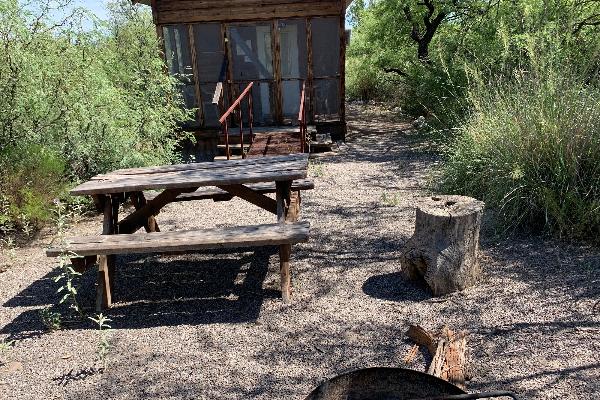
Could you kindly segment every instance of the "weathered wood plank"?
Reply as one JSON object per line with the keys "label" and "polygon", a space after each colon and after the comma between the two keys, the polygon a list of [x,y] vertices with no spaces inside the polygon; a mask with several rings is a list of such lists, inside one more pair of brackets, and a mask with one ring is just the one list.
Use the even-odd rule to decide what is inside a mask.
{"label": "weathered wood plank", "polygon": [[283,4],[267,4],[259,5],[255,4],[241,5],[231,4],[222,6],[220,1],[216,3],[218,8],[197,8],[162,10],[158,10],[158,24],[165,24],[187,23],[217,21],[238,21],[261,20],[280,18],[286,18],[314,16],[339,15],[340,11],[339,2],[335,1],[318,1],[307,3],[298,2]]}
{"label": "weathered wood plank", "polygon": [[217,2],[213,0],[175,0],[177,1],[162,0],[157,6],[158,11],[176,11],[202,9],[210,10],[211,9],[229,7],[240,7],[244,6],[249,7],[260,7],[268,5],[278,5],[283,8],[287,4],[297,4],[304,5],[307,7],[311,7],[313,3],[334,2],[340,4],[340,2],[335,0],[329,0],[325,1],[321,0],[221,0]]}
{"label": "weathered wood plank", "polygon": [[148,224],[148,219],[157,215],[164,206],[174,201],[177,196],[184,191],[193,191],[197,188],[192,188],[190,189],[167,189],[140,208],[135,211],[119,223],[119,228],[118,226],[119,233],[126,234],[134,233],[139,229],[147,224]]}
{"label": "weathered wood plank", "polygon": [[[182,193],[176,197],[175,202],[212,199],[218,201],[227,201],[234,197],[224,190],[214,187],[203,187],[191,193]],[[263,182],[247,185],[245,185],[254,191],[262,194],[275,193],[276,189],[276,186],[274,182]],[[314,182],[311,178],[292,181],[291,191],[295,191],[310,190],[314,189]],[[145,195],[146,199],[150,200],[156,197],[157,193],[147,192]]]}
{"label": "weathered wood plank", "polygon": [[[113,174],[97,178],[80,185],[71,191],[71,195],[89,195],[105,193],[114,193],[131,192],[155,189],[187,189],[193,187],[244,184],[273,181],[303,179],[307,176],[308,157],[304,154],[304,158],[291,161],[280,160],[279,162],[265,163],[255,163],[256,159],[229,161],[237,165],[233,168],[218,168],[219,163],[201,163],[205,164],[216,164],[211,168],[197,168],[181,169],[171,172],[152,172],[148,174],[139,173],[131,174]],[[268,157],[272,160],[277,157]]]}
{"label": "weathered wood plank", "polygon": [[274,214],[277,214],[277,205],[276,201],[260,193],[255,191],[248,187],[243,185],[227,185],[225,186],[219,186],[219,188],[233,195],[243,199]]}
{"label": "weathered wood plank", "polygon": [[[246,168],[250,165],[268,165],[301,161],[308,158],[303,154],[291,154],[285,155],[261,158],[262,159],[244,160],[216,161],[209,163],[189,163],[169,165],[121,169],[105,174],[96,175],[92,180],[100,180],[112,178],[113,176],[130,175],[144,175],[183,171],[210,170],[217,169],[221,171],[225,169],[231,169]],[[297,128],[293,128],[293,132],[296,132]],[[237,135],[232,132],[231,136]]]}
{"label": "weathered wood plank", "polygon": [[308,240],[310,226],[307,221],[285,224],[271,224],[224,228],[214,228],[189,231],[142,233],[131,235],[106,235],[74,238],[70,240],[67,249],[53,248],[47,249],[46,254],[51,257],[58,256],[64,251],[73,251],[82,256],[162,252],[199,250],[204,249],[227,248],[275,245],[299,243]]}

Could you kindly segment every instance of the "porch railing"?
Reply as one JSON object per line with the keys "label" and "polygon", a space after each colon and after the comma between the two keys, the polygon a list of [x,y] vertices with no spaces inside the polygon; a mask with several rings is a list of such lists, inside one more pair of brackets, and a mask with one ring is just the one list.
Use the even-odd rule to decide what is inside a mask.
{"label": "porch railing", "polygon": [[[229,140],[229,118],[235,111],[237,116],[239,127],[241,154],[242,158],[246,157],[244,150],[244,136],[243,127],[242,104],[242,100],[247,99],[250,141],[252,143],[254,139],[253,130],[253,118],[252,95],[252,88],[255,82],[250,82],[248,85],[240,95],[231,105],[225,113],[220,117],[219,121],[222,127],[222,134],[225,138],[226,152],[227,161],[231,156]],[[222,92],[222,84],[220,90]],[[216,90],[215,95],[217,95]]]}
{"label": "porch railing", "polygon": [[300,130],[301,152],[305,152],[307,127],[306,122],[305,97],[306,99],[306,83],[304,80],[300,97],[300,104],[298,118],[298,122]]}

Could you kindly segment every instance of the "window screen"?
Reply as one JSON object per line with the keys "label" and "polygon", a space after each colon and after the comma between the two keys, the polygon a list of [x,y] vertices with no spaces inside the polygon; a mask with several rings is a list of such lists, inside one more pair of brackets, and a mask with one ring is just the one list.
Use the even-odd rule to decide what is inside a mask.
{"label": "window screen", "polygon": [[223,48],[223,39],[221,36],[221,28],[220,24],[214,23],[209,24],[198,24],[194,25],[194,42],[196,49],[196,54],[198,75],[200,82],[217,82],[221,80],[220,76],[225,58],[225,54]]}
{"label": "window screen", "polygon": [[325,116],[329,116],[338,115],[340,103],[339,102],[339,79],[318,79],[314,81],[315,105],[315,114]]}
{"label": "window screen", "polygon": [[[163,27],[165,54],[168,67],[170,74],[178,79],[181,83],[181,91],[186,109],[190,109],[198,107],[195,91],[195,86],[189,41],[188,29],[186,25],[172,25]],[[187,121],[183,123],[185,127],[193,127],[198,125],[197,121]]]}
{"label": "window screen", "polygon": [[324,77],[334,77],[339,75],[340,71],[340,44],[339,17],[325,17],[323,18],[313,18],[311,21],[312,43],[312,57],[313,75],[315,78]]}
{"label": "window screen", "polygon": [[278,25],[280,40],[280,48],[281,70],[282,79],[306,79],[307,73],[307,59],[306,24],[304,20],[281,20]]}
{"label": "window screen", "polygon": [[262,79],[273,79],[273,67],[271,37],[271,25],[267,24],[258,24],[249,26],[230,26],[229,31],[229,37],[231,45],[234,81],[246,81]]}
{"label": "window screen", "polygon": [[[252,89],[253,119],[254,125],[268,125],[274,123],[273,112],[274,87],[272,83],[266,82],[255,82]],[[248,114],[247,101],[245,98],[241,104],[244,123],[248,124]],[[246,83],[238,85],[238,94],[241,94],[243,90],[247,87]]]}
{"label": "window screen", "polygon": [[[205,127],[219,127],[220,125],[218,121],[219,115],[223,110],[219,110],[217,106],[211,103],[212,101],[217,82],[225,80],[225,67],[224,62],[226,58],[223,46],[224,37],[222,37],[221,26],[219,23],[207,23],[193,25],[194,39],[194,44],[196,51],[197,72],[199,81],[202,101],[204,124]],[[223,98],[227,99],[226,93],[223,93]]]}

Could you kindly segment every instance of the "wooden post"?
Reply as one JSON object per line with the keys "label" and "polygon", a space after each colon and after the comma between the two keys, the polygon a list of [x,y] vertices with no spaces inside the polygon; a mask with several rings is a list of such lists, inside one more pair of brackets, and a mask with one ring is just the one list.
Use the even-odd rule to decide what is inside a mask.
{"label": "wooden post", "polygon": [[282,296],[283,301],[287,303],[291,301],[291,271],[290,264],[291,248],[291,244],[280,245],[279,251],[280,261],[280,276]]}
{"label": "wooden post", "polygon": [[[287,303],[291,300],[291,270],[290,266],[291,244],[285,244],[279,246],[280,264],[280,274],[282,297],[283,301]],[[291,192],[291,181],[276,181],[276,191],[277,211],[278,223],[285,224],[290,206]]]}
{"label": "wooden post", "polygon": [[204,114],[202,98],[200,86],[199,74],[197,66],[198,66],[197,52],[195,42],[194,29],[192,24],[188,24],[188,39],[190,50],[192,64],[192,68],[194,80],[194,84],[196,100],[196,104],[198,108],[196,113],[197,121],[202,125],[204,122]]}
{"label": "wooden post", "polygon": [[[96,309],[99,313],[103,307],[107,308],[111,306],[112,300],[111,291],[111,279],[114,275],[115,263],[115,256],[99,255],[98,260],[97,295],[96,298]],[[118,214],[118,200],[110,196],[103,196],[104,211],[103,230],[103,235],[109,235],[115,233],[115,220],[119,217],[114,215],[115,209]]]}
{"label": "wooden post", "polygon": [[346,126],[345,119],[346,110],[345,103],[345,70],[346,48],[345,16],[346,6],[345,1],[341,1],[340,30],[340,51],[339,58],[340,56],[339,85],[339,94],[340,98],[339,111],[339,116],[342,124],[344,141],[345,141],[347,128]]}
{"label": "wooden post", "polygon": [[100,255],[98,258],[99,267],[98,270],[97,291],[96,302],[96,311],[101,312],[103,308],[109,308],[112,303],[110,272],[110,269],[108,259],[109,256],[104,255]]}
{"label": "wooden post", "polygon": [[276,181],[276,195],[277,209],[278,223],[285,223],[289,209],[290,204],[291,192],[291,181]]}
{"label": "wooden post", "polygon": [[274,101],[275,109],[274,118],[277,124],[283,124],[283,107],[281,74],[280,55],[280,43],[279,20],[275,19],[272,23],[272,40],[273,66],[275,91],[274,89],[275,97]]}
{"label": "wooden post", "polygon": [[306,21],[307,55],[307,62],[308,66],[307,73],[307,93],[309,98],[307,103],[308,109],[309,118],[308,122],[314,123],[315,115],[314,95],[313,76],[313,68],[312,61],[313,63],[312,50],[312,32],[311,19],[306,17]]}

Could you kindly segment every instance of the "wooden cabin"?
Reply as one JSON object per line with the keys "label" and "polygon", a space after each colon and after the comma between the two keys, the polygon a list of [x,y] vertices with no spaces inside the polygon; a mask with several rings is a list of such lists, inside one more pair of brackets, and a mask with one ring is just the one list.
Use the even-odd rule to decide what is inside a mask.
{"label": "wooden cabin", "polygon": [[[230,107],[237,104],[240,112],[234,112],[231,119],[224,121],[233,133],[239,125],[252,124],[253,131],[245,137],[251,139],[263,132],[296,132],[293,127],[303,123],[315,132],[329,133],[333,140],[345,140],[344,72],[346,39],[345,14],[349,0],[138,0],[151,7],[158,34],[162,41],[169,72],[180,80],[186,107],[198,109],[195,119],[184,124],[185,129],[196,133],[200,148],[195,150],[198,159],[211,159],[212,137],[222,144],[224,123],[220,120]],[[250,100],[245,102],[238,98],[253,83],[249,94]],[[305,122],[299,121],[304,114]]]}

